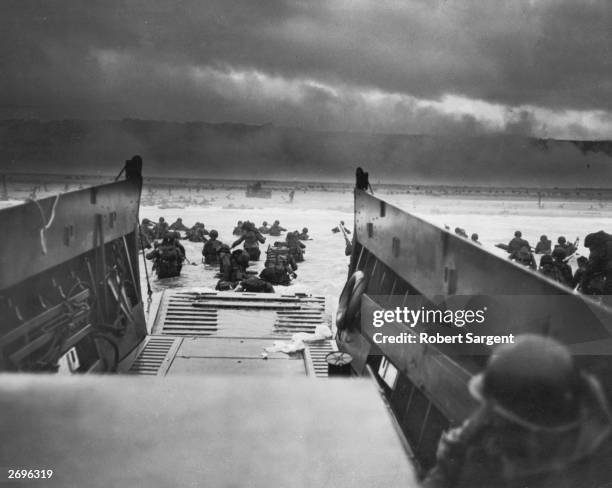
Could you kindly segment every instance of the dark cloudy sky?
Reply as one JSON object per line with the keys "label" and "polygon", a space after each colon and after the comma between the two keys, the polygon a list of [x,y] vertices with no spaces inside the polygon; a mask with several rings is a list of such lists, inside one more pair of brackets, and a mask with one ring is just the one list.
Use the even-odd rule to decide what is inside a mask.
{"label": "dark cloudy sky", "polygon": [[0,0],[0,118],[86,119],[118,119],[127,117],[181,121],[268,123],[314,129],[410,133],[479,133],[497,131],[560,138],[612,138],[612,0],[208,0]]}

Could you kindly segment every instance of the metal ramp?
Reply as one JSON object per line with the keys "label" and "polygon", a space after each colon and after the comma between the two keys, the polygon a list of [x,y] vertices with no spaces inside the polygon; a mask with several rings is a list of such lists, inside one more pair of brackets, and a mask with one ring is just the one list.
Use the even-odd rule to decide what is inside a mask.
{"label": "metal ramp", "polygon": [[335,341],[329,340],[324,341],[320,341],[313,343],[307,345],[304,352],[305,362],[307,370],[309,376],[313,376],[317,378],[328,378],[328,365],[325,359],[328,353],[338,350]]}
{"label": "metal ramp", "polygon": [[129,365],[129,367],[120,367],[120,369],[129,374],[160,376],[165,375],[183,339],[158,336],[148,336],[143,343],[124,363]]}
{"label": "metal ramp", "polygon": [[218,314],[216,309],[205,309],[192,306],[193,300],[189,294],[181,293],[174,293],[169,295],[167,300],[162,301],[160,308],[160,313],[158,322],[162,324],[159,333],[163,335],[212,335],[217,329],[217,318]]}
{"label": "metal ramp", "polygon": [[314,333],[319,325],[331,325],[331,317],[326,311],[326,297],[301,294],[271,294],[240,292],[206,292],[190,290],[169,290],[163,292],[158,302],[156,313],[150,314],[151,320],[150,329],[152,335],[148,337],[149,349],[145,345],[140,352],[133,357],[134,364],[127,368],[128,372],[163,375],[186,374],[206,375],[211,374],[269,375],[327,377],[327,365],[324,359],[326,354],[335,349],[334,341],[327,340],[310,343],[304,352],[289,355],[282,353],[264,353],[265,348],[273,346],[276,341],[289,341],[295,332]]}

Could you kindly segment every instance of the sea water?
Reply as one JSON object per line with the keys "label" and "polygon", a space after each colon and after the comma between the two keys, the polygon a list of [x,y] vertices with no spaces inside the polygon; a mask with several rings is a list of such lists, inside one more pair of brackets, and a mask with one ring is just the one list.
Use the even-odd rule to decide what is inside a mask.
{"label": "sea water", "polygon": [[[161,192],[148,196],[145,200],[148,204],[141,207],[140,217],[156,221],[162,216],[170,225],[179,216],[188,227],[198,221],[203,222],[208,230],[217,229],[221,241],[230,245],[238,238],[231,233],[238,220],[250,220],[259,227],[265,219],[269,225],[275,220],[290,231],[308,228],[312,240],[306,241],[305,262],[299,263],[298,276],[289,287],[278,286],[277,291],[302,292],[338,297],[347,278],[348,260],[344,253],[345,243],[342,233],[331,233],[342,219],[350,230],[353,225],[353,194],[349,191],[297,191],[291,203],[286,192],[274,191],[271,199],[246,198],[244,190],[218,188],[197,193],[183,189],[173,189],[171,193]],[[507,260],[506,252],[496,247],[496,243],[508,244],[516,230],[520,230],[533,247],[543,233],[555,243],[558,236],[564,235],[570,243],[580,238],[579,253],[588,256],[588,250],[582,246],[585,234],[600,230],[612,231],[612,206],[610,202],[576,201],[545,201],[540,204],[534,199],[496,199],[449,197],[376,192],[377,196],[440,227],[448,226],[452,231],[457,227],[463,227],[468,234],[477,233],[485,249]],[[152,291],[180,287],[214,287],[216,270],[202,264],[202,244],[182,240],[189,262],[185,263],[180,277],[160,280],[150,275]],[[284,239],[285,233],[280,237],[266,236],[266,243],[262,245],[262,260],[251,264],[249,270],[258,271],[262,269],[267,246]],[[185,208],[159,208],[153,204],[156,199],[164,200],[164,207],[181,206]],[[146,290],[143,262],[141,257],[142,290]],[[150,274],[152,263],[148,260],[147,265]]]}

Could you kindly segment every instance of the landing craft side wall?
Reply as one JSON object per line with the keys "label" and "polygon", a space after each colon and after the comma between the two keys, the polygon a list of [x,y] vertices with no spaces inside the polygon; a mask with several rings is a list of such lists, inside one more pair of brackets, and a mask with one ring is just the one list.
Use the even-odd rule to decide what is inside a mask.
{"label": "landing craft side wall", "polygon": [[[5,289],[37,274],[76,257],[100,245],[134,232],[137,224],[140,199],[140,181],[135,178],[38,200],[38,204],[31,202],[5,209],[0,212],[0,221],[3,227],[4,233],[0,242],[0,290]],[[47,227],[41,239],[41,228]],[[42,251],[46,246],[46,254]]]}
{"label": "landing craft side wall", "polygon": [[[354,355],[353,363],[359,371],[367,362],[376,374],[383,355],[397,368],[399,375],[393,386],[383,385],[397,419],[421,466],[428,469],[435,461],[435,448],[441,432],[450,425],[460,423],[476,405],[468,393],[467,384],[472,374],[483,368],[492,346],[478,345],[466,356],[466,349],[457,350],[455,346],[374,344],[373,333],[382,331],[368,322],[374,310],[394,307],[413,296],[420,301],[451,308],[462,302],[465,308],[487,306],[490,316],[483,334],[492,335],[518,334],[530,332],[553,336],[567,344],[585,367],[605,378],[610,369],[609,361],[612,350],[612,310],[543,277],[537,273],[491,254],[475,244],[401,210],[361,190],[355,190],[355,240],[349,275],[357,269],[364,271],[369,282],[362,300],[362,324],[352,323],[352,329],[340,335],[339,347]],[[406,324],[386,326],[389,336],[412,331]],[[608,394],[612,388],[608,383]]]}
{"label": "landing craft side wall", "polygon": [[137,224],[142,180],[141,175],[142,159],[135,155],[124,167],[128,179],[35,201],[0,211],[0,223],[5,231],[0,244],[0,370],[17,371],[55,371],[62,369],[66,359],[71,372],[113,371],[116,366],[145,336],[146,332],[139,277]]}
{"label": "landing craft side wall", "polygon": [[[360,190],[355,191],[355,226],[357,242],[409,284],[417,293],[436,303],[447,297],[458,295],[469,297],[477,296],[479,304],[488,305],[497,311],[495,320],[487,322],[487,334],[514,334],[530,332],[551,335],[569,345],[588,342],[610,340],[612,336],[612,309],[545,278],[536,272],[494,255],[467,240],[435,226]],[[377,284],[368,285],[368,293],[375,296]]]}

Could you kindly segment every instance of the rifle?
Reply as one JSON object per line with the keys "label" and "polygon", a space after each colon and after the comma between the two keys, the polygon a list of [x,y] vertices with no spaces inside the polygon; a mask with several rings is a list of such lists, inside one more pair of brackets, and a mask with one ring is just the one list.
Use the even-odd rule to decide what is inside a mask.
{"label": "rifle", "polygon": [[345,240],[346,247],[345,248],[345,255],[348,256],[352,254],[352,250],[353,248],[352,243],[348,238],[343,225],[340,222],[338,226],[341,231]]}
{"label": "rifle", "polygon": [[565,258],[563,260],[564,263],[568,263],[570,261],[574,258],[577,258],[581,256],[578,252],[578,245],[580,240],[578,236],[574,242],[572,246],[574,250],[572,253]]}

